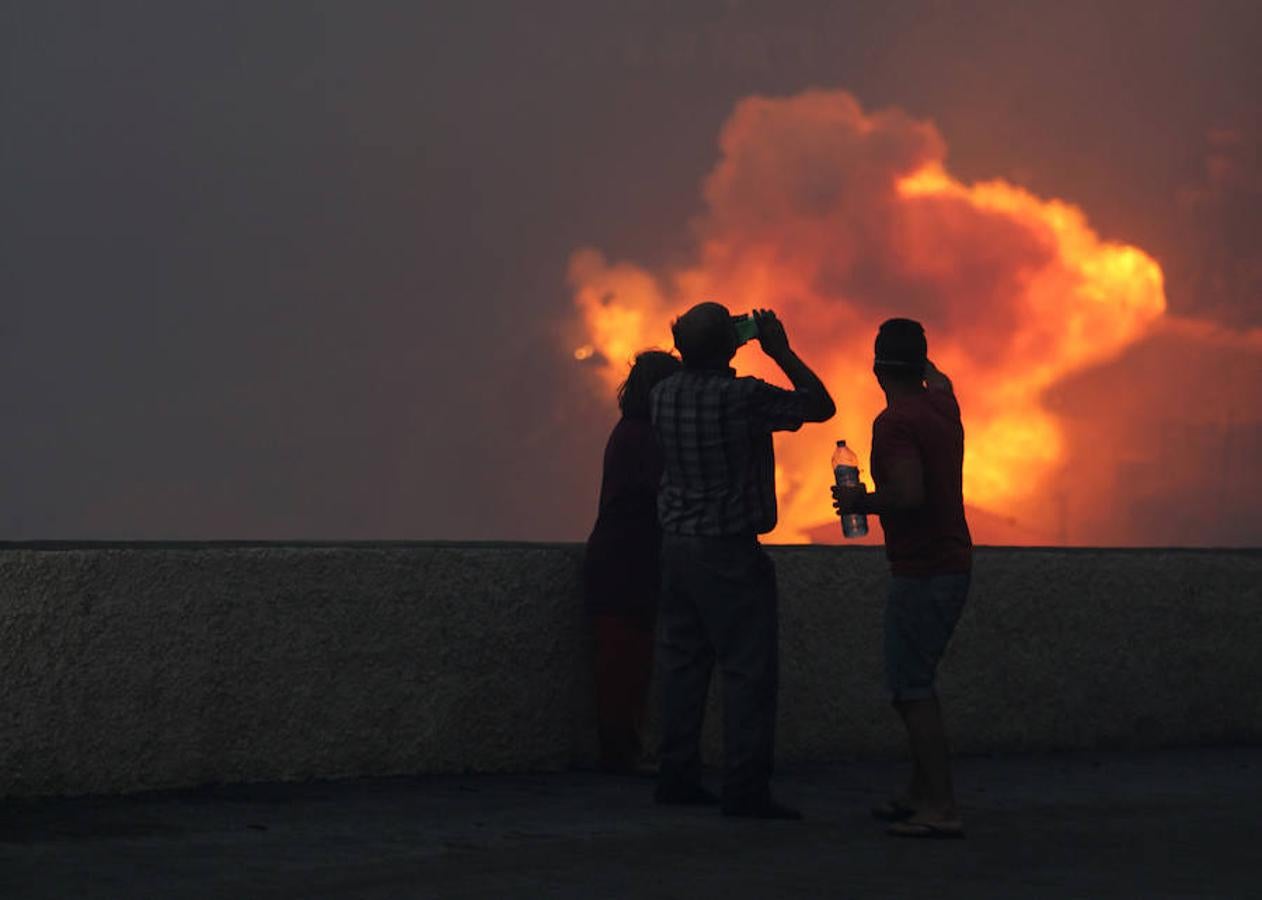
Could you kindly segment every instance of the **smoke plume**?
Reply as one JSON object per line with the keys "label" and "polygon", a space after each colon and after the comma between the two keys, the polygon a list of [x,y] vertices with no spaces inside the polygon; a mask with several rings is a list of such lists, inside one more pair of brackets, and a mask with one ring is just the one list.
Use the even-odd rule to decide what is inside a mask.
{"label": "smoke plume", "polygon": [[[868,112],[847,92],[817,90],[786,98],[751,97],[739,103],[719,134],[719,159],[703,183],[703,210],[695,222],[692,263],[656,272],[585,247],[572,255],[569,272],[575,299],[574,356],[593,374],[592,387],[606,392],[625,376],[627,363],[638,349],[670,346],[669,320],[699,300],[716,299],[736,312],[764,306],[778,310],[796,350],[824,378],[839,406],[836,420],[777,438],[780,525],[770,539],[790,542],[840,539],[829,504],[827,457],[836,438],[846,438],[867,459],[871,421],[884,403],[870,371],[875,328],[891,315],[917,318],[925,324],[932,359],[956,381],[966,426],[965,495],[977,541],[992,543],[1232,543],[1232,535],[1253,527],[1259,487],[1245,458],[1258,449],[1262,338],[1206,322],[1180,321],[1167,315],[1162,271],[1156,261],[1135,246],[1100,239],[1081,210],[1065,200],[1041,198],[1002,180],[965,184],[950,175],[945,141],[934,125],[894,109]],[[736,368],[784,384],[783,378],[752,344],[738,352]]]}

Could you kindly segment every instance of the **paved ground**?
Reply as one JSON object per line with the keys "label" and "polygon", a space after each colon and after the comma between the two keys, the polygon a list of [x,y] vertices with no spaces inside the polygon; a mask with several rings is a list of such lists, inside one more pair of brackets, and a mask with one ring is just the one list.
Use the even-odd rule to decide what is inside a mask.
{"label": "paved ground", "polygon": [[0,807],[0,898],[23,898],[517,898],[675,898],[884,897],[911,898],[1144,897],[1260,897],[1262,889],[1262,748],[963,759],[957,768],[970,836],[964,841],[917,842],[888,838],[866,812],[901,770],[892,764],[862,763],[794,768],[777,776],[778,794],[807,813],[804,823],[726,821],[713,812],[654,808],[648,781],[585,773],[380,779],[298,785],[255,785],[131,797],[7,803]]}

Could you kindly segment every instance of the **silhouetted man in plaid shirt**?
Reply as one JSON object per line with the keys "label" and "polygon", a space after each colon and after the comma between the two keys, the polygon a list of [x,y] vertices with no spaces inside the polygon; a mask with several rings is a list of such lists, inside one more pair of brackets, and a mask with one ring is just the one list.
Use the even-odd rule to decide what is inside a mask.
{"label": "silhouetted man in plaid shirt", "polygon": [[795,388],[787,391],[752,377],[737,377],[729,364],[740,342],[729,311],[718,303],[702,303],[687,311],[671,328],[685,367],[652,390],[652,419],[665,464],[657,501],[663,536],[658,658],[662,693],[660,771],[656,800],[668,804],[709,804],[717,799],[700,784],[699,741],[712,668],[717,658],[723,680],[724,752],[722,807],[724,815],[796,819],[800,814],[773,801],[770,792],[778,687],[778,606],[774,566],[756,538],[777,523],[772,432],[797,430],[804,422],[822,422],[832,417],[836,407],[822,383],[791,349],[783,326],[771,311],[755,310],[760,348],[778,364]]}

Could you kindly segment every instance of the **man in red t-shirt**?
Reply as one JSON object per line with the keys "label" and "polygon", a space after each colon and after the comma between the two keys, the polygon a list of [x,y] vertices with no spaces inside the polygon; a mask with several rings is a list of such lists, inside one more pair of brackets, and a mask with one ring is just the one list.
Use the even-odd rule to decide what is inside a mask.
{"label": "man in red t-shirt", "polygon": [[914,767],[907,792],[872,811],[879,818],[891,821],[890,834],[908,837],[961,837],[964,829],[954,798],[945,730],[934,685],[936,669],[965,604],[970,580],[972,546],[962,499],[963,426],[950,380],[928,360],[924,327],[910,319],[892,319],[883,323],[876,337],[874,371],[888,404],[874,422],[871,465],[876,491],[868,495],[864,487],[832,489],[838,513],[879,514],[892,574],[884,621],[884,649],[887,686],[907,732]]}

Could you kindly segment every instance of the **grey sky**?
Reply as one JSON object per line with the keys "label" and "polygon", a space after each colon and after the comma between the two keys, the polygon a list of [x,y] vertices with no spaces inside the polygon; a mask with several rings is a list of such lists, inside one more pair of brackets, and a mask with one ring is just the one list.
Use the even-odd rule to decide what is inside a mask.
{"label": "grey sky", "polygon": [[[1262,309],[1247,271],[1257,234],[1262,6],[1254,2],[882,3],[573,3],[6,3],[0,6],[0,351],[6,386],[0,401],[0,538],[401,538],[581,539],[591,524],[601,448],[614,413],[588,391],[555,339],[571,304],[564,277],[569,251],[586,244],[651,265],[686,254],[700,180],[714,162],[717,129],[739,97],[826,85],[849,89],[869,108],[896,105],[935,121],[947,139],[954,172],[968,178],[1001,176],[1081,205],[1102,234],[1140,245],[1166,267],[1171,305],[1237,325],[1262,326]],[[1213,130],[1236,133],[1237,182],[1205,173]],[[1188,195],[1217,197],[1188,210]]]}

